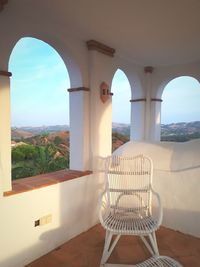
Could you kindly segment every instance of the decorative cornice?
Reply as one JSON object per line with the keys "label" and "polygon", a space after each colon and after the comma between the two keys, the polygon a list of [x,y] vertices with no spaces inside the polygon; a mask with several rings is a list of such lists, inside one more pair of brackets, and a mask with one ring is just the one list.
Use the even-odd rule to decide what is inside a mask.
{"label": "decorative cornice", "polygon": [[145,102],[146,100],[146,98],[140,98],[136,99],[131,99],[130,102]]}
{"label": "decorative cornice", "polygon": [[145,67],[144,68],[144,72],[147,73],[153,73],[154,68],[151,66],[147,66]]}
{"label": "decorative cornice", "polygon": [[94,50],[107,55],[111,57],[114,57],[115,49],[109,47],[97,41],[93,40],[90,40],[86,42],[88,50]]}
{"label": "decorative cornice", "polygon": [[0,70],[0,76],[2,76],[11,77],[12,75],[12,73],[7,71]]}
{"label": "decorative cornice", "polygon": [[2,11],[4,7],[5,4],[7,4],[8,0],[0,0],[0,11]]}
{"label": "decorative cornice", "polygon": [[151,101],[162,102],[163,100],[162,99],[152,98],[151,97]]}
{"label": "decorative cornice", "polygon": [[86,92],[90,91],[90,89],[86,87],[78,87],[76,88],[72,88],[68,89],[68,92],[73,92],[84,91],[88,91]]}

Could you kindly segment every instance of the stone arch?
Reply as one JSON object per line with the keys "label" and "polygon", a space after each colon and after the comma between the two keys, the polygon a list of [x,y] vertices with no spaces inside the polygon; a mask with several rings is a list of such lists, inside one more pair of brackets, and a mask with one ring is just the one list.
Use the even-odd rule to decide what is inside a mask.
{"label": "stone arch", "polygon": [[182,65],[169,66],[157,68],[154,74],[154,78],[152,83],[152,87],[151,98],[156,100],[158,101],[152,101],[151,103],[152,109],[152,113],[151,117],[153,128],[152,126],[151,135],[151,139],[154,140],[159,141],[160,139],[160,135],[161,131],[160,127],[161,113],[161,107],[162,105],[160,101],[162,101],[162,95],[165,88],[168,83],[174,79],[180,77],[184,76],[188,76],[194,78],[199,81],[200,81],[199,63],[192,63],[188,64]]}
{"label": "stone arch", "polygon": [[127,78],[129,82],[131,88],[131,92],[130,107],[131,108],[130,115],[130,139],[133,140],[143,140],[144,138],[144,130],[145,108],[145,102],[140,100],[143,100],[145,97],[144,87],[142,83],[143,72],[142,68],[124,65],[122,64],[118,64],[120,65],[115,66],[115,72],[119,69],[123,71]]}
{"label": "stone arch", "polygon": [[[13,49],[10,58],[13,73],[13,89],[11,92],[11,99],[14,99],[12,109],[13,120],[14,124],[17,128],[21,126],[28,126],[55,125],[68,124],[69,111],[68,94],[66,90],[66,86],[70,87],[69,84],[69,80],[68,71],[64,62],[56,50],[47,43],[35,38],[26,38],[28,37],[20,39]],[[60,155],[59,147],[55,147],[52,151],[52,155],[55,153],[53,161],[55,167],[51,167],[53,172],[57,168],[68,168],[69,159],[69,155],[67,147],[65,147],[65,158],[62,153]],[[19,172],[17,168],[13,171],[15,165],[13,162],[12,169],[12,179],[27,177],[33,174],[38,174],[38,170],[33,171],[36,167],[29,166],[29,171],[24,170]],[[63,162],[59,167],[56,162],[56,154],[59,154]],[[22,163],[25,167],[24,160],[15,157],[15,163]],[[55,143],[55,140],[51,139],[46,139],[46,144],[51,143]],[[14,73],[16,77],[23,81],[20,84],[16,81]],[[66,142],[70,134],[64,132],[65,137]],[[17,53],[19,52],[25,50],[25,54]],[[46,150],[47,155],[50,156],[49,151]],[[17,72],[20,68],[24,71]],[[60,137],[55,137],[61,139],[61,143],[64,143]],[[35,144],[39,145],[42,143],[40,142]],[[37,156],[37,152],[34,146],[36,154]],[[47,168],[44,172],[48,172]],[[14,154],[12,153],[13,158]]]}
{"label": "stone arch", "polygon": [[[194,77],[194,75],[182,75],[173,78],[167,83],[162,92],[162,97],[164,101],[163,104],[163,111],[166,119],[165,123],[167,124],[171,123],[186,122],[199,120],[199,116],[194,114],[199,114],[199,110],[198,106],[200,97],[200,84],[198,78]],[[173,114],[170,113],[171,110],[173,110]],[[174,103],[173,107],[170,103]]]}
{"label": "stone arch", "polygon": [[111,82],[112,84],[112,80],[117,70],[119,69],[122,71],[123,71],[127,78],[130,85],[131,91],[131,98],[130,100],[134,98],[142,98],[145,96],[144,87],[143,89],[141,78],[139,72],[140,70],[126,64],[116,64],[115,66],[114,64],[110,77],[111,75]]}
{"label": "stone arch", "polygon": [[[112,132],[113,138],[113,151],[125,142],[129,140],[130,132],[129,127],[131,116],[131,106],[130,102],[131,96],[131,86],[128,78],[124,71],[118,68],[115,73],[112,80],[112,91],[114,94],[112,98],[112,122],[117,124],[113,124],[114,128]],[[120,122],[121,125],[119,125]]]}
{"label": "stone arch", "polygon": [[37,39],[46,43],[54,49],[62,59],[68,71],[69,75],[70,83],[71,87],[79,87],[83,86],[83,79],[82,72],[70,48],[66,44],[55,38],[47,35],[37,34],[31,34],[33,35],[26,36],[22,36],[16,40],[15,40],[14,44],[10,50],[9,53],[8,58],[8,62],[13,49],[20,39],[28,37]]}
{"label": "stone arch", "polygon": [[115,68],[115,70],[112,74],[112,78],[111,85],[113,83],[113,79],[114,80],[116,76],[115,76],[118,71],[122,72],[127,81],[130,86],[130,91],[131,89],[130,94],[131,96],[129,97],[132,97],[132,88],[129,78],[126,73],[126,69],[124,72],[124,69],[119,67],[117,68]]}
{"label": "stone arch", "polygon": [[163,92],[168,83],[175,79],[181,77],[187,76],[195,79],[200,82],[200,75],[195,74],[190,72],[179,72],[181,73],[166,75],[166,77],[161,81],[160,81],[157,87],[157,92],[155,94],[155,98],[161,99],[162,97]]}

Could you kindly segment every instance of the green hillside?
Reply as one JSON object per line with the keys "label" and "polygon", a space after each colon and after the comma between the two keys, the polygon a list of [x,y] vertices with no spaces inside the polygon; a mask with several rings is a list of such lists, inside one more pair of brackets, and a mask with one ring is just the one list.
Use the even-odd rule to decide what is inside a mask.
{"label": "green hillside", "polygon": [[69,132],[60,132],[56,134],[45,134],[39,135],[32,137],[27,138],[22,142],[16,143],[12,150],[12,179],[16,179],[21,178],[33,176],[40,174],[51,172],[63,169],[69,168]]}

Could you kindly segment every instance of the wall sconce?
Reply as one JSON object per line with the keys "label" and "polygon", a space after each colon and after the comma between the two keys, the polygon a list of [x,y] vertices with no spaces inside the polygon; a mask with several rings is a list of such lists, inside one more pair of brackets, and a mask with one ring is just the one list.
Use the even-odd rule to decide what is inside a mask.
{"label": "wall sconce", "polygon": [[104,103],[114,94],[110,92],[110,89],[108,85],[104,82],[102,82],[100,86],[100,98],[103,103]]}

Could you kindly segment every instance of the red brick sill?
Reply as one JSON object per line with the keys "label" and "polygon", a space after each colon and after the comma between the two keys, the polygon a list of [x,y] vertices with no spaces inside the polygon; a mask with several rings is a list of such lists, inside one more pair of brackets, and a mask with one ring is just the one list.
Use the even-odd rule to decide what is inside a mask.
{"label": "red brick sill", "polygon": [[12,183],[12,190],[10,191],[4,192],[4,196],[9,196],[33,190],[51,185],[74,179],[80,177],[88,175],[92,173],[91,171],[86,171],[66,170],[62,170],[58,171],[46,174],[43,174],[31,177],[20,179],[14,180]]}

